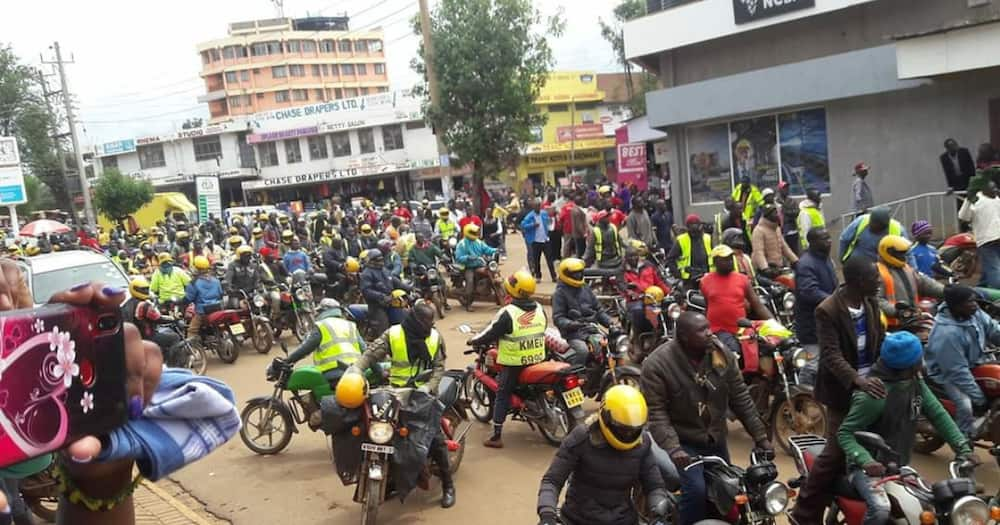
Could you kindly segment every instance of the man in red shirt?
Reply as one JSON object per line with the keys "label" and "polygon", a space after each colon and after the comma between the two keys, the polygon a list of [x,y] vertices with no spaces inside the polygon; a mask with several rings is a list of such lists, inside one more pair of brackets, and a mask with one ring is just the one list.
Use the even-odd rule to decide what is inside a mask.
{"label": "man in red shirt", "polygon": [[733,251],[729,246],[719,245],[712,250],[710,256],[714,259],[715,270],[708,273],[701,279],[700,288],[707,306],[706,316],[709,322],[711,331],[735,353],[739,353],[740,345],[735,335],[739,330],[737,321],[748,318],[747,305],[754,319],[771,319],[772,315],[766,309],[754,291],[749,276],[734,271]]}
{"label": "man in red shirt", "polygon": [[410,207],[409,203],[404,202],[400,206],[395,209],[393,213],[394,215],[402,218],[406,223],[412,221],[413,216]]}
{"label": "man in red shirt", "polygon": [[575,255],[575,246],[572,239],[573,227],[571,217],[571,213],[576,204],[572,198],[569,198],[559,211],[556,227],[561,228],[562,236],[562,246],[557,248],[561,250],[561,257],[567,257]]}

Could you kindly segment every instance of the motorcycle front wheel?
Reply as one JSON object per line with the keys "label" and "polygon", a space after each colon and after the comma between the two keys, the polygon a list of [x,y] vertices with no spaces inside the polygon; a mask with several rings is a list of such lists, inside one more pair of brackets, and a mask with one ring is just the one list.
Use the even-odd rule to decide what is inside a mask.
{"label": "motorcycle front wheel", "polygon": [[204,375],[207,369],[207,355],[204,349],[201,345],[186,344],[185,347],[187,362],[185,367],[198,375]]}
{"label": "motorcycle front wheel", "polygon": [[[561,398],[556,402],[545,409],[546,415],[545,420],[538,422],[538,428],[544,439],[557,448],[576,425],[576,423],[572,415]],[[542,401],[548,404],[549,401]]]}
{"label": "motorcycle front wheel", "polygon": [[240,431],[241,440],[249,449],[258,454],[265,455],[277,454],[287,447],[292,437],[294,423],[289,412],[282,406],[280,400],[269,398],[250,401],[241,412],[242,427]]}
{"label": "motorcycle front wheel", "polygon": [[267,354],[270,350],[274,342],[274,338],[270,322],[260,319],[254,320],[253,331],[253,344],[254,348],[258,353]]}
{"label": "motorcycle front wheel", "polygon": [[773,408],[770,420],[770,432],[772,441],[777,441],[786,454],[793,455],[789,441],[790,436],[802,434],[811,434],[821,436],[826,436],[826,416],[823,408],[810,394],[800,394],[790,399],[783,399]]}
{"label": "motorcycle front wheel", "polygon": [[295,337],[300,343],[307,338],[313,326],[312,314],[307,312],[300,312],[296,314],[295,320],[295,324],[293,332]]}
{"label": "motorcycle front wheel", "polygon": [[231,364],[237,360],[239,355],[239,348],[235,341],[233,336],[225,329],[220,329],[217,342],[216,352],[218,356],[224,363]]}
{"label": "motorcycle front wheel", "polygon": [[49,468],[22,480],[20,488],[22,498],[26,506],[37,516],[47,522],[55,522],[59,500],[59,486],[52,474],[54,467],[50,466]]}
{"label": "motorcycle front wheel", "polygon": [[492,420],[493,408],[493,402],[495,395],[487,386],[476,378],[473,374],[469,374],[466,384],[465,393],[468,400],[471,413],[476,420],[483,423],[487,423]]}
{"label": "motorcycle front wheel", "polygon": [[382,481],[368,478],[366,482],[366,492],[365,501],[362,510],[362,525],[376,525],[378,509],[382,499]]}

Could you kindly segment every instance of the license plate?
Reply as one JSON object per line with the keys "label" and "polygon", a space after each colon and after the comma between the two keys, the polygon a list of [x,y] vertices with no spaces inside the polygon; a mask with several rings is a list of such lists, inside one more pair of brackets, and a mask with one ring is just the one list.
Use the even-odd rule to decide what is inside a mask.
{"label": "license plate", "polygon": [[393,446],[380,445],[369,443],[362,443],[361,447],[362,451],[371,452],[390,455],[394,454],[395,450]]}
{"label": "license plate", "polygon": [[565,402],[568,408],[574,408],[583,404],[584,400],[584,396],[580,387],[576,387],[562,394]]}
{"label": "license plate", "polygon": [[230,332],[234,335],[241,335],[245,333],[245,329],[242,323],[238,323],[230,325]]}

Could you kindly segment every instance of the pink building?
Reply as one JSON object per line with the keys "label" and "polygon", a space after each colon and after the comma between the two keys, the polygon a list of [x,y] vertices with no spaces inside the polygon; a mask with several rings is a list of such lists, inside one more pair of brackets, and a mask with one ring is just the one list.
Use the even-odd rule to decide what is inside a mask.
{"label": "pink building", "polygon": [[384,37],[381,29],[350,31],[347,17],[311,17],[298,19],[286,18],[230,23],[227,37],[202,43],[198,47],[202,62],[201,76],[205,79],[206,94],[199,97],[198,101],[208,103],[212,123],[234,116],[343,98],[348,98],[388,91],[389,87],[384,50]]}

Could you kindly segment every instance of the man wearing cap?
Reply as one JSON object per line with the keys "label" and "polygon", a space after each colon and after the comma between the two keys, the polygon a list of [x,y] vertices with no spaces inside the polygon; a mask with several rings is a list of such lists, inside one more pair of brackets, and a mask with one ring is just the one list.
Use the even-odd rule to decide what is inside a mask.
{"label": "man wearing cap", "polygon": [[977,246],[977,251],[982,269],[980,285],[992,288],[1000,288],[1000,198],[997,194],[997,185],[990,180],[974,198],[967,198],[958,215],[960,220],[970,222]]}
{"label": "man wearing cap", "polygon": [[673,275],[677,276],[686,281],[706,273],[710,268],[709,254],[711,250],[711,237],[702,232],[702,220],[697,214],[689,214],[685,221],[687,232],[678,235],[673,246],[667,256],[667,263]]}
{"label": "man wearing cap", "polygon": [[751,183],[751,178],[747,175],[743,175],[740,180],[740,184],[735,187],[732,193],[732,198],[742,206],[742,216],[745,223],[749,223],[759,206],[763,205],[763,197],[759,188]]}
{"label": "man wearing cap", "polygon": [[786,263],[793,266],[797,263],[798,258],[788,246],[781,234],[777,209],[772,203],[762,206],[762,216],[758,224],[754,229],[751,239],[751,255],[755,268],[759,271],[772,269],[776,270],[784,267]]}
{"label": "man wearing cap", "polygon": [[[906,233],[901,224],[891,217],[891,213],[888,207],[878,207],[865,214],[858,216],[845,228],[840,237],[840,249],[841,261],[845,261],[855,254],[862,255],[874,261],[878,261],[878,244],[885,235],[898,235],[906,237]],[[1000,236],[1000,229],[996,235]]]}
{"label": "man wearing cap", "polygon": [[908,332],[902,331],[889,334],[881,346],[881,354],[872,369],[871,376],[880,378],[885,385],[886,396],[876,397],[859,390],[853,394],[850,409],[837,434],[838,441],[847,458],[849,480],[867,504],[863,524],[889,524],[891,507],[882,479],[886,474],[886,466],[880,461],[888,461],[883,457],[876,457],[856,440],[855,432],[866,431],[879,434],[899,457],[892,459],[900,465],[908,465],[915,438],[918,418],[922,414],[949,444],[961,462],[972,458],[972,448],[920,375],[923,350],[919,338]]}
{"label": "man wearing cap", "polygon": [[978,308],[977,295],[974,289],[966,286],[956,285],[947,287],[944,292],[945,303],[939,307],[927,346],[926,364],[929,377],[944,387],[948,398],[956,405],[955,420],[963,434],[975,440],[978,431],[973,409],[986,407],[987,399],[970,370],[985,360],[984,350],[987,344],[1000,345],[1000,325],[987,314]]}
{"label": "man wearing cap", "polygon": [[712,332],[735,354],[740,353],[740,342],[735,338],[739,330],[737,324],[739,320],[748,318],[747,306],[749,304],[753,319],[772,319],[771,315],[761,302],[754,290],[749,277],[735,270],[733,251],[729,246],[721,245],[712,249],[711,254],[715,268],[703,277],[699,286],[707,304],[706,315]]}
{"label": "man wearing cap", "polygon": [[799,212],[796,219],[799,235],[801,242],[801,249],[804,250],[808,247],[807,242],[807,236],[809,231],[813,228],[826,228],[825,220],[821,208],[822,197],[819,191],[814,189],[809,189],[806,193],[806,198],[799,203]]}
{"label": "man wearing cap", "polygon": [[874,202],[871,190],[866,181],[869,171],[869,166],[863,162],[859,162],[854,168],[854,172],[855,180],[852,187],[852,200],[853,210],[859,213],[864,213],[874,206]]}

